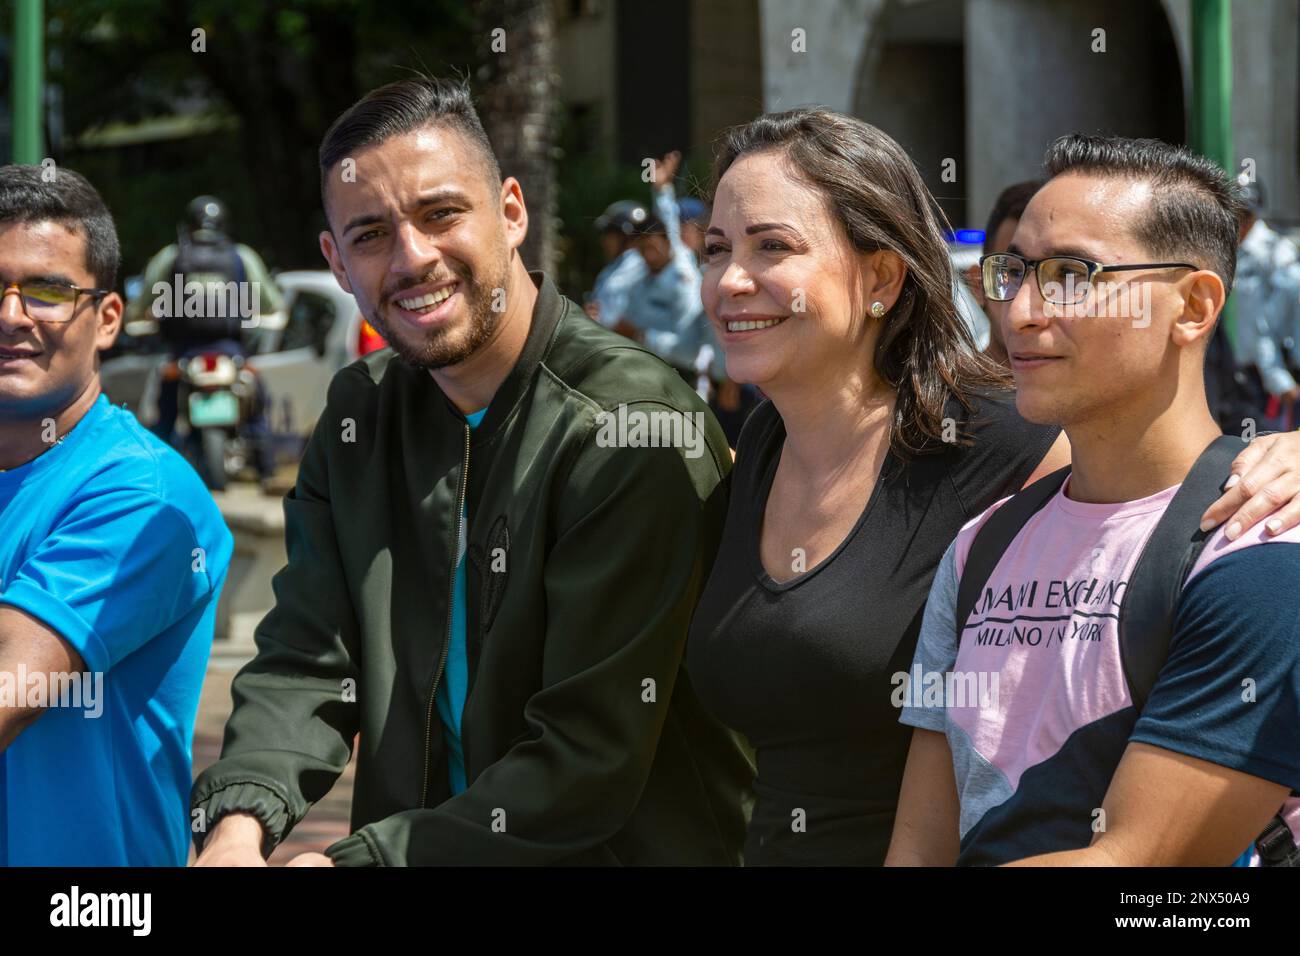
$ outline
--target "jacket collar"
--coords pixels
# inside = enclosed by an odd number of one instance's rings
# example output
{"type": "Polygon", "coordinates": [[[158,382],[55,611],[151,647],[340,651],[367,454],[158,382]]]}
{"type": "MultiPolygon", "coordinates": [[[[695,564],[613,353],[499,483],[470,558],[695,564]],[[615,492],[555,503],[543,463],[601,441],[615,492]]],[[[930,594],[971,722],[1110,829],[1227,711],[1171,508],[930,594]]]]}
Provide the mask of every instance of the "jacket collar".
{"type": "MultiPolygon", "coordinates": [[[[528,275],[538,291],[527,336],[519,357],[491,400],[487,413],[472,435],[474,445],[489,441],[510,416],[523,395],[530,389],[539,368],[550,349],[559,326],[568,308],[568,302],[560,293],[550,278],[540,271],[530,271],[528,275]]],[[[427,374],[421,371],[420,375],[429,381],[454,417],[463,421],[464,417],[427,374]]]]}

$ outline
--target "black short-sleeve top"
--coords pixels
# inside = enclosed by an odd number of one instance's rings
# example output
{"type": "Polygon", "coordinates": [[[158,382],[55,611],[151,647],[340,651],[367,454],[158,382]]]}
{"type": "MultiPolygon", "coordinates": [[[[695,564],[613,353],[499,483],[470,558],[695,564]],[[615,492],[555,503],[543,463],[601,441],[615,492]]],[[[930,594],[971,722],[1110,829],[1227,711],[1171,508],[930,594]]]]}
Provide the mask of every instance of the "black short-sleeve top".
{"type": "Polygon", "coordinates": [[[746,865],[880,865],[887,851],[912,728],[900,724],[893,677],[911,666],[924,604],[939,561],[963,524],[1024,484],[1059,435],[1059,428],[1030,424],[1017,414],[1011,392],[985,392],[975,396],[971,412],[950,398],[947,412],[971,443],[948,443],[937,453],[904,461],[889,452],[865,510],[840,546],[822,562],[783,584],[775,582],[762,568],[758,536],[785,435],[783,420],[769,400],[754,409],[739,439],[724,533],[713,569],[690,627],[687,664],[700,698],[724,723],[745,735],[756,751],[755,803],[745,846],[746,865]]]}

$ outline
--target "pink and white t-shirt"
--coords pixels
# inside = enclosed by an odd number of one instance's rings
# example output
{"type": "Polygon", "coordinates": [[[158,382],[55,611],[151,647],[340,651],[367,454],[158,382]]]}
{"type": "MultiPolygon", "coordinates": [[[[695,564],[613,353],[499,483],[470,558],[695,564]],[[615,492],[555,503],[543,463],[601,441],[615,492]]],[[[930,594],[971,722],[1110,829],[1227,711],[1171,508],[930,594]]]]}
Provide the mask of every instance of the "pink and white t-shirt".
{"type": "Polygon", "coordinates": [[[1236,769],[1293,788],[1285,816],[1296,834],[1300,829],[1300,661],[1300,529],[1273,538],[1257,525],[1232,542],[1216,531],[1190,573],[1179,602],[1167,661],[1140,716],[1132,702],[1120,657],[1117,625],[1128,582],[1145,545],[1178,486],[1139,500],[1115,504],[1089,504],[1068,499],[1068,483],[1028,521],[999,561],[966,622],[954,622],[959,580],[975,534],[1002,501],[966,525],[943,558],[930,593],[911,674],[937,690],[930,698],[914,693],[901,715],[902,723],[946,733],[952,751],[961,806],[959,864],[988,865],[1088,845],[1115,767],[1129,742],[1143,742],[1236,769]]]}

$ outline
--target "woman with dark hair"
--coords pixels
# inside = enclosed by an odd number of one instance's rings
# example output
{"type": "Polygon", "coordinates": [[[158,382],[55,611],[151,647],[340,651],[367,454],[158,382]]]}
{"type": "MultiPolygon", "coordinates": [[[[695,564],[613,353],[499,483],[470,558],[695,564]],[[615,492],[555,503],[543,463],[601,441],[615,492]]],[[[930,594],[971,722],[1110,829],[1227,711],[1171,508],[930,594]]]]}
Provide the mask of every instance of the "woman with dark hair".
{"type": "Polygon", "coordinates": [[[886,854],[911,735],[893,701],[911,663],[925,600],[939,560],[963,524],[1001,498],[1069,462],[1069,448],[1056,427],[1029,424],[1016,413],[1009,373],[978,352],[953,304],[955,278],[935,204],[909,157],[889,136],[865,122],[821,108],[804,108],[760,117],[725,134],[719,148],[702,295],[732,379],[759,386],[771,398],[752,413],[739,439],[723,541],[691,627],[687,664],[700,697],[723,722],[746,735],[756,753],[755,802],[745,848],[746,864],[881,864],[886,854]]]}

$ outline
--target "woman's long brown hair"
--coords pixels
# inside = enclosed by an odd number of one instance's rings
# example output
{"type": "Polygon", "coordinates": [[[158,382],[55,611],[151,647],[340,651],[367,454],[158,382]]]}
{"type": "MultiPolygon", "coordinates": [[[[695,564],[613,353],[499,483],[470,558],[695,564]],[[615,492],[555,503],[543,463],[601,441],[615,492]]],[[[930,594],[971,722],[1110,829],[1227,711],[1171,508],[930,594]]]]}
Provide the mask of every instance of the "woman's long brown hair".
{"type": "Polygon", "coordinates": [[[1010,373],[978,350],[954,303],[955,276],[941,225],[942,214],[911,159],[891,137],[868,123],[820,106],[766,114],[723,133],[718,143],[714,171],[714,188],[738,157],[755,151],[778,150],[804,179],[824,195],[855,248],[864,253],[886,248],[899,256],[908,269],[898,301],[882,320],[884,324],[874,355],[875,372],[898,394],[889,436],[892,451],[903,459],[940,450],[945,436],[945,404],[950,394],[970,411],[972,389],[1013,387],[1010,373]]]}

